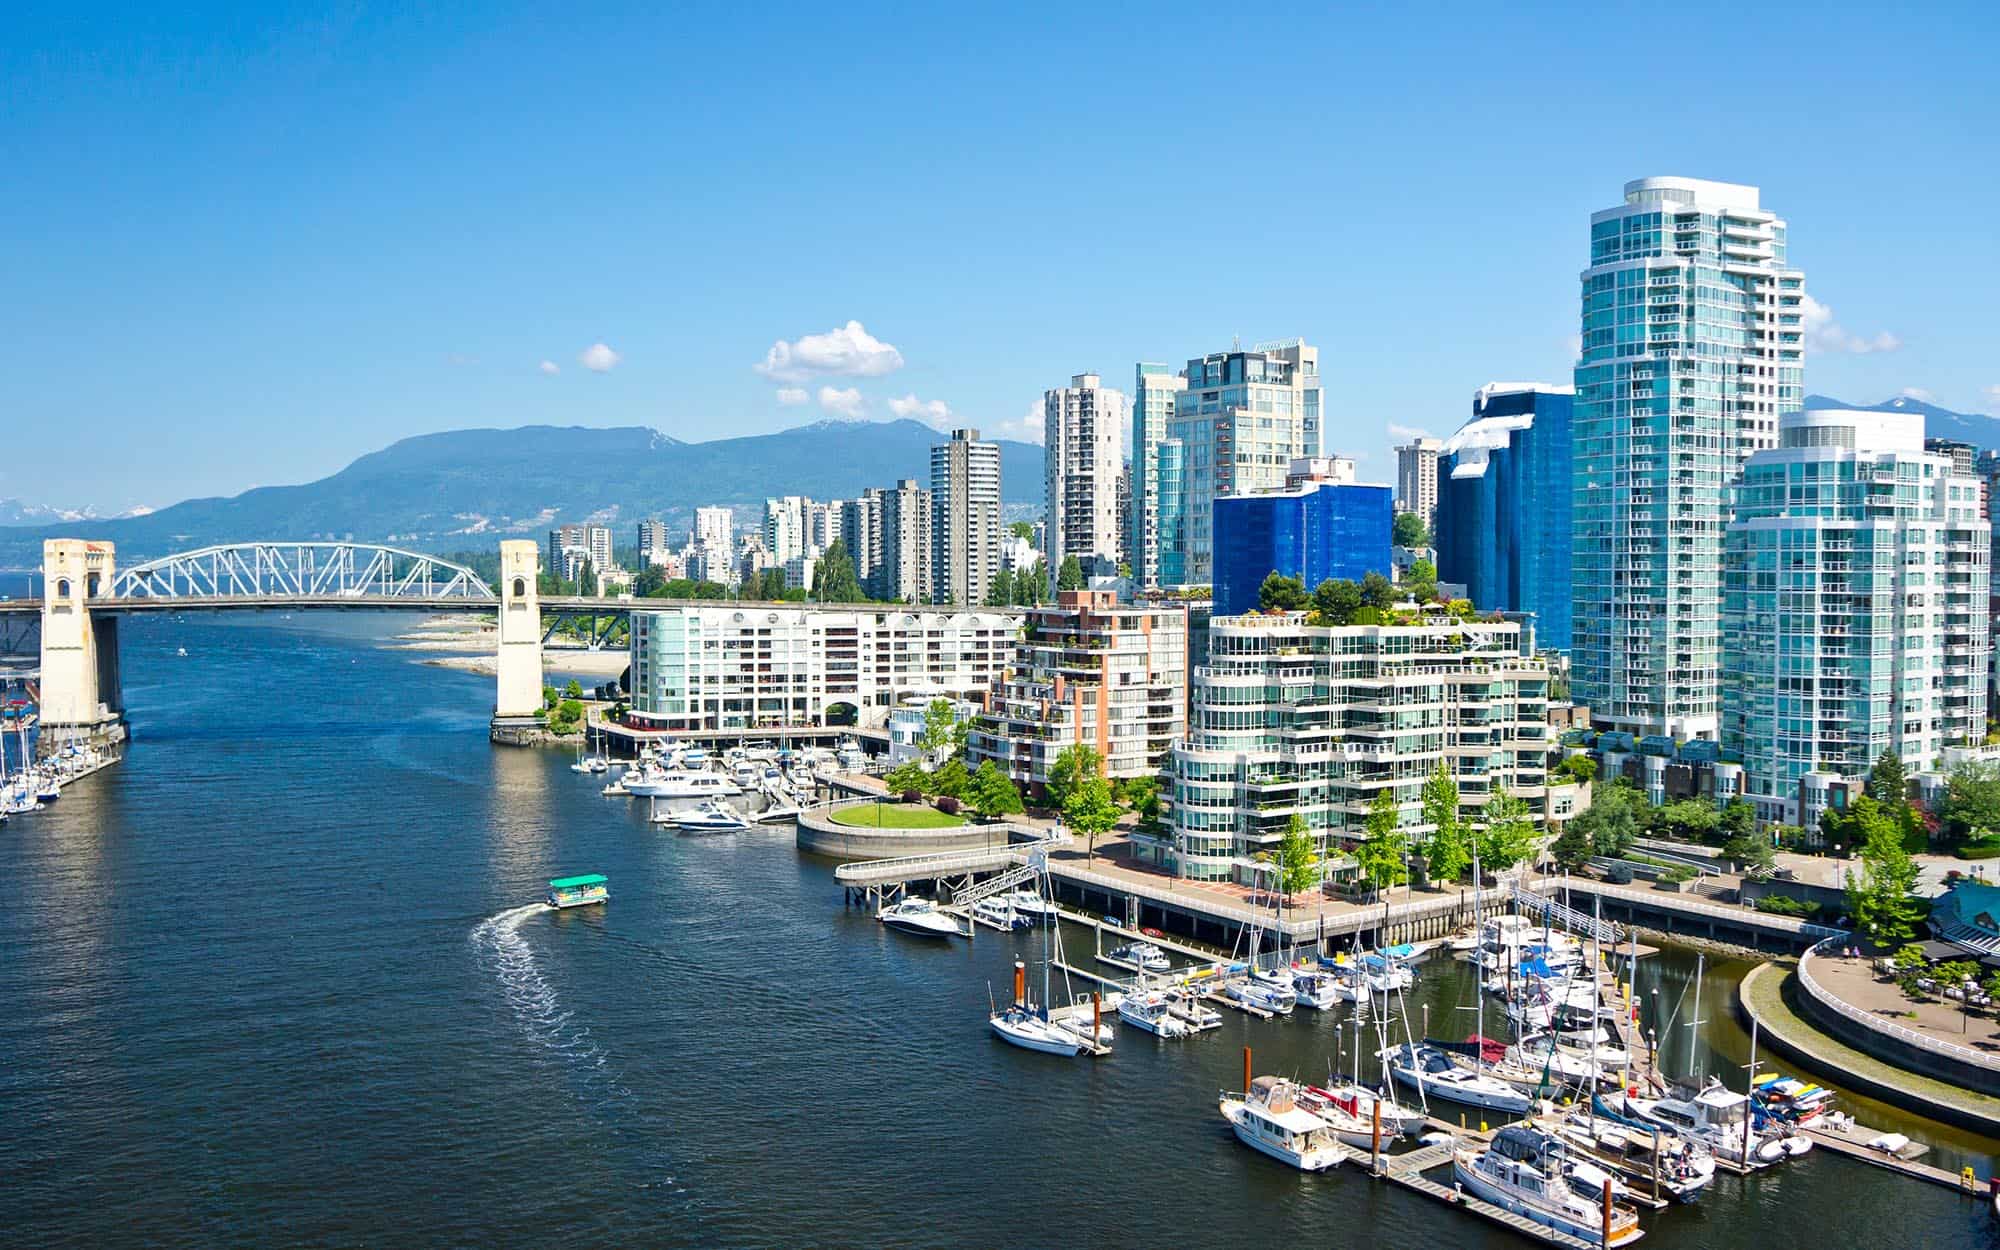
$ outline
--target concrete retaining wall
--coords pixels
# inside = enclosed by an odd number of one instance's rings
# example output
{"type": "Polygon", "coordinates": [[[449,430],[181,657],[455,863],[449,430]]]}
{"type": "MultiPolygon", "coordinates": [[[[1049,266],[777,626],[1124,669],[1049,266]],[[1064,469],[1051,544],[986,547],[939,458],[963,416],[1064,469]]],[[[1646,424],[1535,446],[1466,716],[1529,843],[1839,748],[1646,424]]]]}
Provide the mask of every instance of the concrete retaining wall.
{"type": "Polygon", "coordinates": [[[1844,1003],[1812,979],[1810,969],[1814,954],[1808,951],[1799,964],[1797,1007],[1812,1024],[1844,1043],[1883,1062],[2000,1098],[2000,1069],[1948,1053],[1954,1047],[1879,1018],[1844,1003]]]}
{"type": "MultiPolygon", "coordinates": [[[[1011,840],[1007,823],[987,825],[972,823],[957,828],[908,830],[856,827],[837,824],[828,818],[830,810],[804,813],[798,818],[797,849],[840,859],[875,859],[1006,846],[1011,840]]],[[[866,801],[848,806],[867,806],[866,801]]]]}

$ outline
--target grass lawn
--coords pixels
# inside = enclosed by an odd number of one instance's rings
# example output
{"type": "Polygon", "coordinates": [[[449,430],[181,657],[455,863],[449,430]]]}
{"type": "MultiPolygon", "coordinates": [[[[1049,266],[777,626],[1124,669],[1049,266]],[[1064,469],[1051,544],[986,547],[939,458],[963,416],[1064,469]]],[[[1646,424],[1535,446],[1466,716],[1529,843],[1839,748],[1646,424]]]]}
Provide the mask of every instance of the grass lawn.
{"type": "Polygon", "coordinates": [[[963,817],[945,813],[926,805],[914,804],[871,803],[832,811],[829,817],[834,823],[847,826],[877,828],[921,829],[955,827],[968,823],[963,817]]]}

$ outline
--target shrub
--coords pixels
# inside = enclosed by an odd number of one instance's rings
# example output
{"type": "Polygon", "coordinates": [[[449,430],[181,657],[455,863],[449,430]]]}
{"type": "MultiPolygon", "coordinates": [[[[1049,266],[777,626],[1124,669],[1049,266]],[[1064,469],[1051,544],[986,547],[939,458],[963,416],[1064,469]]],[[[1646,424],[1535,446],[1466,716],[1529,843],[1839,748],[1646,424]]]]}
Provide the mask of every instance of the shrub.
{"type": "Polygon", "coordinates": [[[1696,869],[1685,865],[1672,865],[1660,874],[1658,880],[1664,883],[1679,884],[1693,880],[1697,875],[1696,869]]]}
{"type": "Polygon", "coordinates": [[[1967,860],[1981,860],[2000,857],[2000,837],[1988,835],[1963,843],[1955,853],[1958,857],[1967,860]]]}
{"type": "Polygon", "coordinates": [[[955,797],[948,795],[942,795],[935,801],[935,807],[940,811],[950,815],[958,815],[961,807],[960,801],[955,797]]]}
{"type": "Polygon", "coordinates": [[[1754,904],[1756,910],[1764,913],[1799,918],[1811,918],[1819,913],[1821,905],[1783,895],[1772,894],[1761,897],[1754,904]]]}
{"type": "Polygon", "coordinates": [[[900,801],[904,803],[917,803],[921,801],[924,796],[920,790],[912,789],[904,789],[900,795],[900,801]]]}
{"type": "Polygon", "coordinates": [[[1633,873],[1630,865],[1623,863],[1615,863],[1606,868],[1604,879],[1609,883],[1619,885],[1626,885],[1631,883],[1633,879],[1633,873]]]}

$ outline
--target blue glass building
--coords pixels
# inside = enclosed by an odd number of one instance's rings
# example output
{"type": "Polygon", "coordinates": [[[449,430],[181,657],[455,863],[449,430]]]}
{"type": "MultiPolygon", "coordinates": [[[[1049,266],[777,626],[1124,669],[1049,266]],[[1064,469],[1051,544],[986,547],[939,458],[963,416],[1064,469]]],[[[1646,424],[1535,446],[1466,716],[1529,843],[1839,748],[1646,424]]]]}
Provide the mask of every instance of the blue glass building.
{"type": "Polygon", "coordinates": [[[1220,497],[1213,501],[1214,611],[1217,616],[1238,614],[1258,607],[1258,588],[1272,571],[1301,578],[1309,590],[1328,578],[1358,580],[1370,571],[1390,575],[1394,492],[1390,486],[1306,479],[1282,491],[1220,497]]]}
{"type": "Polygon", "coordinates": [[[1570,651],[1572,606],[1571,423],[1574,387],[1529,383],[1491,383],[1475,393],[1472,418],[1446,442],[1438,461],[1438,492],[1433,531],[1439,581],[1465,584],[1470,601],[1479,609],[1535,614],[1538,646],[1557,652],[1570,651]]]}

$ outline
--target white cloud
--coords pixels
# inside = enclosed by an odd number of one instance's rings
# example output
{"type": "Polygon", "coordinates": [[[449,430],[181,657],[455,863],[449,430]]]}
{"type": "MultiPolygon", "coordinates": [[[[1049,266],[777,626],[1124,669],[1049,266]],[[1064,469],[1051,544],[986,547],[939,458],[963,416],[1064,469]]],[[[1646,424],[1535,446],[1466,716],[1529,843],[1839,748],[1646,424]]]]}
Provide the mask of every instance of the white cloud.
{"type": "Polygon", "coordinates": [[[900,418],[913,417],[941,430],[949,428],[954,415],[948,404],[941,400],[921,400],[912,392],[900,398],[890,398],[887,405],[892,414],[900,418]]]}
{"type": "Polygon", "coordinates": [[[978,427],[983,438],[1012,440],[1040,444],[1045,442],[1045,412],[1043,400],[1037,399],[1030,402],[1022,416],[1013,420],[1005,420],[989,425],[983,423],[978,427]]]}
{"type": "Polygon", "coordinates": [[[859,418],[865,403],[861,392],[855,388],[839,389],[829,386],[822,386],[818,392],[818,402],[823,410],[849,418],[859,418]]]}
{"type": "Polygon", "coordinates": [[[1387,426],[1387,432],[1391,437],[1410,440],[1439,437],[1430,431],[1422,428],[1392,423],[1387,426]]]}
{"type": "Polygon", "coordinates": [[[598,342],[583,350],[578,357],[578,362],[587,369],[596,372],[608,372],[621,362],[622,356],[604,343],[598,342]]]}
{"type": "Polygon", "coordinates": [[[1903,345],[1900,337],[1890,331],[1882,331],[1871,337],[1853,334],[1846,330],[1835,320],[1833,309],[1808,295],[1803,297],[1801,312],[1802,328],[1808,350],[1838,353],[1865,354],[1896,351],[1903,345]]]}
{"type": "Polygon", "coordinates": [[[808,334],[793,342],[780,340],[772,345],[763,361],[754,367],[758,373],[776,380],[796,382],[818,374],[864,377],[883,376],[902,367],[905,361],[898,349],[871,336],[859,321],[851,320],[846,325],[822,334],[808,334]]]}
{"type": "Polygon", "coordinates": [[[1932,391],[1920,387],[1903,387],[1898,393],[1900,397],[1907,398],[1927,403],[1934,402],[1935,397],[1932,391]]]}
{"type": "Polygon", "coordinates": [[[785,406],[795,406],[807,403],[810,397],[805,388],[788,386],[778,388],[776,392],[776,398],[779,404],[785,406]]]}
{"type": "Polygon", "coordinates": [[[543,359],[538,365],[538,369],[543,375],[552,376],[559,374],[560,368],[556,363],[551,360],[543,359]]]}

